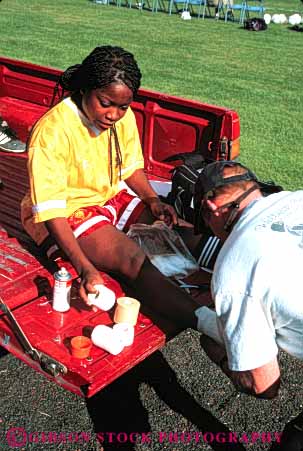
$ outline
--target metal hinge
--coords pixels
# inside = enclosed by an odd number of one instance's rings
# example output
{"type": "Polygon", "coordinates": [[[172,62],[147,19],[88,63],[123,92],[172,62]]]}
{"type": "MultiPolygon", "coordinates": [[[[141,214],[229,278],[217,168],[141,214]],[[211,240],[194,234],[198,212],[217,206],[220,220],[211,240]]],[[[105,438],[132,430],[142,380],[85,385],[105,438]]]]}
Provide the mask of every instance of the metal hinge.
{"type": "Polygon", "coordinates": [[[210,141],[208,145],[208,150],[212,152],[213,151],[217,153],[218,153],[218,159],[221,160],[228,160],[230,157],[230,142],[227,137],[223,137],[222,139],[214,141],[210,141]]]}
{"type": "Polygon", "coordinates": [[[7,315],[8,319],[9,319],[16,337],[21,345],[25,353],[30,356],[33,360],[38,362],[42,370],[54,377],[66,374],[67,370],[66,366],[44,353],[40,351],[33,347],[10,309],[6,304],[0,296],[0,310],[7,315]]]}

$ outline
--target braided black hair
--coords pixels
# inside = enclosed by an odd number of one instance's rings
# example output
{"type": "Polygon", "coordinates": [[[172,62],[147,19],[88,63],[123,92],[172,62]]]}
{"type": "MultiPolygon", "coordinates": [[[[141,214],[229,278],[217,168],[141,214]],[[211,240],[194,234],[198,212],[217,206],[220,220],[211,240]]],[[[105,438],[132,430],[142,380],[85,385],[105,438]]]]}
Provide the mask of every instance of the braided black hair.
{"type": "MultiPolygon", "coordinates": [[[[69,67],[59,78],[54,89],[51,105],[53,105],[57,96],[62,99],[67,90],[74,98],[82,91],[87,91],[100,88],[105,88],[113,83],[123,83],[135,94],[140,87],[141,77],[141,72],[133,55],[120,47],[112,46],[101,46],[95,48],[83,61],[82,63],[69,67]]],[[[114,143],[116,155],[116,165],[119,171],[119,179],[121,180],[122,157],[116,129],[114,125],[110,130],[109,150],[110,158],[110,183],[112,186],[113,174],[112,139],[114,139],[114,143]]]]}
{"type": "Polygon", "coordinates": [[[64,92],[68,91],[73,94],[81,91],[79,90],[89,90],[106,87],[112,83],[123,83],[135,94],[140,87],[141,77],[141,72],[133,55],[120,47],[112,46],[101,46],[95,48],[83,61],[81,64],[77,64],[68,68],[59,78],[55,87],[51,104],[52,106],[58,93],[61,100],[64,96],[64,92]],[[62,91],[59,93],[60,87],[62,91]]]}

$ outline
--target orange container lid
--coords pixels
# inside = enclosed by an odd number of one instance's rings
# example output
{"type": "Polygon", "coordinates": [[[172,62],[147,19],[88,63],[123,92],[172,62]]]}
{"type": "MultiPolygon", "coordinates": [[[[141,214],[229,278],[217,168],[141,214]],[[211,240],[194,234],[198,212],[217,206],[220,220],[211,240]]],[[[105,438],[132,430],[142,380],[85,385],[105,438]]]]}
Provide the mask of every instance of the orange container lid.
{"type": "Polygon", "coordinates": [[[71,352],[74,358],[75,357],[80,359],[87,358],[89,355],[91,350],[92,344],[92,343],[91,339],[85,336],[76,336],[71,339],[70,345],[71,343],[71,352]]]}

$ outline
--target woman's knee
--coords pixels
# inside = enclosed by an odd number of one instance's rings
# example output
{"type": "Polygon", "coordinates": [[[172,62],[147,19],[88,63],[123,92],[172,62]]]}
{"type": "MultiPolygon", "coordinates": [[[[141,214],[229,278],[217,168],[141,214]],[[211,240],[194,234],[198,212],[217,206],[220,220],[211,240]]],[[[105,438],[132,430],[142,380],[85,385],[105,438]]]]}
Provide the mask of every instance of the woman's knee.
{"type": "Polygon", "coordinates": [[[140,271],[146,257],[145,253],[140,249],[138,249],[137,252],[129,254],[124,254],[121,259],[120,262],[120,270],[121,274],[122,274],[131,280],[135,280],[137,277],[140,271]]]}
{"type": "Polygon", "coordinates": [[[111,271],[120,273],[126,277],[132,279],[136,278],[140,270],[145,258],[145,255],[137,243],[133,241],[111,226],[105,226],[101,229],[99,229],[87,236],[78,239],[80,245],[85,254],[98,269],[106,271],[111,271]]]}

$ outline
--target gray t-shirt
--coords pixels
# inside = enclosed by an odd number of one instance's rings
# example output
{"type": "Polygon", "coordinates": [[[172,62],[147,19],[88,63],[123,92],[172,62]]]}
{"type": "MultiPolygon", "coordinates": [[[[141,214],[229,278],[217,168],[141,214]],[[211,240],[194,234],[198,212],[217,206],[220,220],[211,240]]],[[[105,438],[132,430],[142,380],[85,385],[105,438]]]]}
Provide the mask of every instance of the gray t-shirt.
{"type": "Polygon", "coordinates": [[[219,253],[215,266],[212,282],[212,291],[216,306],[218,326],[226,347],[230,369],[237,371],[248,370],[262,366],[275,358],[278,351],[278,346],[293,356],[303,359],[303,190],[294,192],[282,192],[255,200],[245,209],[219,253]]]}

